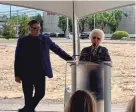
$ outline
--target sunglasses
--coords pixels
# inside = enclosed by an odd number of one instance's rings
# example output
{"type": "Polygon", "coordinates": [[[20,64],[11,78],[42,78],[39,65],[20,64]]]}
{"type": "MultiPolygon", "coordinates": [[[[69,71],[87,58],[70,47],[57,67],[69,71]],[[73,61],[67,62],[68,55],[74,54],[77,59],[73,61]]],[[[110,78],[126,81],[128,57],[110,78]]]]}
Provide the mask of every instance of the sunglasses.
{"type": "Polygon", "coordinates": [[[94,39],[101,40],[101,38],[95,37],[92,38],[94,39]]]}
{"type": "Polygon", "coordinates": [[[32,27],[30,28],[37,31],[41,29],[40,27],[32,27]]]}

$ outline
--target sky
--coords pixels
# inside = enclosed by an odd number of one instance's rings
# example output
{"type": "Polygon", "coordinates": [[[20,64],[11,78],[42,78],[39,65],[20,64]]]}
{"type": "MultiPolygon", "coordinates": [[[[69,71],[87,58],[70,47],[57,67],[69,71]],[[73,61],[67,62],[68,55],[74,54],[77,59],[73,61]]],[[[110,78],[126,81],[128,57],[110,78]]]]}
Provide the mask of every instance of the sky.
{"type": "MultiPolygon", "coordinates": [[[[33,16],[39,13],[42,15],[43,15],[43,11],[41,11],[33,9],[23,7],[11,6],[12,15],[16,15],[18,10],[19,12],[19,14],[23,14],[24,12],[30,16],[33,16]]],[[[9,16],[10,12],[10,5],[6,5],[0,4],[0,16],[5,15],[9,16]]]]}

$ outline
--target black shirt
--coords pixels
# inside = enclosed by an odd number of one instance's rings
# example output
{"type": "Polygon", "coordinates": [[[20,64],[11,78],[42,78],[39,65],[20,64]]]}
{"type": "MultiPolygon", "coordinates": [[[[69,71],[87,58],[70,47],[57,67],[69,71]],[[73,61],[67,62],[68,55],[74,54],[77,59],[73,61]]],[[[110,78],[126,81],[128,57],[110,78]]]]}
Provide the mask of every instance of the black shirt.
{"type": "Polygon", "coordinates": [[[109,54],[107,48],[100,46],[98,47],[96,52],[94,56],[92,46],[90,46],[88,47],[83,48],[82,53],[81,51],[80,61],[84,61],[98,63],[98,64],[104,61],[111,61],[110,55],[109,54]]]}
{"type": "Polygon", "coordinates": [[[26,50],[25,48],[26,53],[25,60],[24,58],[25,63],[24,66],[26,72],[27,70],[27,73],[32,74],[39,74],[43,73],[43,68],[41,58],[40,43],[40,39],[39,41],[38,37],[30,37],[32,36],[28,37],[26,47],[25,46],[26,50]]]}

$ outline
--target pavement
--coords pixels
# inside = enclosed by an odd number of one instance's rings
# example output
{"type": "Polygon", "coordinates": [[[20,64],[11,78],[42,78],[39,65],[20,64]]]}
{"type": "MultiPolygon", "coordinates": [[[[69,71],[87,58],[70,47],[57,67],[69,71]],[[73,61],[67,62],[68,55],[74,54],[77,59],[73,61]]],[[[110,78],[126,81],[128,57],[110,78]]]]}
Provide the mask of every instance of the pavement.
{"type": "MultiPolygon", "coordinates": [[[[64,112],[64,106],[63,102],[58,102],[52,101],[42,100],[38,106],[37,105],[36,112],[64,112]]],[[[18,109],[23,107],[24,100],[22,99],[0,99],[0,112],[17,112],[18,109]]],[[[125,104],[112,104],[111,107],[111,112],[125,112],[126,110],[127,105],[125,104]]]]}

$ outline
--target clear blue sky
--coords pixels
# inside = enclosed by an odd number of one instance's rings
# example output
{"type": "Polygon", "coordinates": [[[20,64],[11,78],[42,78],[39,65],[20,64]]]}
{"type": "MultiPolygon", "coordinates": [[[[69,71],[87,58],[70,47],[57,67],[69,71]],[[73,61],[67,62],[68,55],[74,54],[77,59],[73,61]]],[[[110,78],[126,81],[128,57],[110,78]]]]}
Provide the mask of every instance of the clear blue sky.
{"type": "MultiPolygon", "coordinates": [[[[39,14],[43,15],[43,12],[41,11],[28,8],[23,7],[11,6],[12,15],[16,15],[16,11],[19,11],[19,14],[21,14],[25,12],[26,14],[30,15],[34,15],[38,13],[41,13],[39,14]]],[[[9,15],[10,9],[10,5],[6,5],[0,4],[0,16],[4,14],[9,15]]]]}

